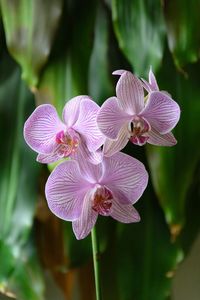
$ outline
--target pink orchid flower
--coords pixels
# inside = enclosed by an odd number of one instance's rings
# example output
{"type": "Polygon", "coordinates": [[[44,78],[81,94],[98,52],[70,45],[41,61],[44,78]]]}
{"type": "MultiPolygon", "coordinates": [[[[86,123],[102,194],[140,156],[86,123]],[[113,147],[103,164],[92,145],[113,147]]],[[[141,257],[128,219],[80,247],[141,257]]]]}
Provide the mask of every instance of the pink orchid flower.
{"type": "Polygon", "coordinates": [[[63,110],[63,123],[59,118],[55,108],[49,104],[39,105],[25,123],[24,128],[24,137],[26,142],[34,151],[38,152],[37,161],[44,163],[51,163],[67,157],[76,158],[80,156],[85,159],[98,160],[98,155],[94,154],[100,146],[104,143],[104,138],[98,128],[96,121],[97,112],[99,111],[99,106],[87,96],[77,96],[67,102],[63,110]]]}
{"type": "Polygon", "coordinates": [[[110,157],[103,157],[102,161],[97,165],[92,164],[86,160],[77,161],[73,160],[66,161],[57,166],[50,175],[47,181],[45,191],[49,208],[58,217],[67,221],[72,221],[73,230],[77,239],[83,239],[89,234],[96,222],[98,215],[109,216],[121,222],[125,223],[138,222],[140,218],[139,214],[132,205],[141,197],[147,185],[148,179],[148,174],[143,164],[139,161],[123,153],[118,153],[110,157]]]}
{"type": "Polygon", "coordinates": [[[112,97],[106,100],[99,111],[97,117],[97,121],[99,128],[106,138],[107,138],[104,145],[104,155],[110,156],[124,148],[129,140],[134,144],[142,146],[146,143],[162,146],[172,146],[176,144],[176,140],[171,131],[177,123],[180,117],[180,109],[178,104],[168,95],[157,90],[157,83],[153,80],[150,81],[151,88],[156,90],[149,93],[146,101],[145,101],[143,85],[141,81],[130,72],[122,70],[119,70],[112,73],[115,75],[121,75],[116,87],[116,93],[117,97],[112,97]]]}

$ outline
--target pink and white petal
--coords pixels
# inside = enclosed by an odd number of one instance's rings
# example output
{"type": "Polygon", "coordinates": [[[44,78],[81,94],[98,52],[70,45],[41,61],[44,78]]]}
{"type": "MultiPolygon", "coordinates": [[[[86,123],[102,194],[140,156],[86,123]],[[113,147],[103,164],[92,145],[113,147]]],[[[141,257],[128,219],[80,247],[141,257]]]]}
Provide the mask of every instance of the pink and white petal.
{"type": "Polygon", "coordinates": [[[105,138],[100,131],[98,127],[96,117],[97,119],[97,114],[100,108],[94,101],[88,99],[85,99],[81,102],[80,107],[80,111],[79,116],[76,123],[73,125],[73,129],[75,130],[83,136],[85,141],[88,148],[91,152],[95,151],[104,143],[105,139],[105,138]]]}
{"type": "Polygon", "coordinates": [[[85,95],[80,95],[82,96],[77,96],[73,98],[66,103],[64,108],[63,111],[63,119],[68,128],[74,125],[76,122],[78,118],[80,110],[80,104],[83,100],[88,99],[90,99],[90,97],[85,95]]]}
{"type": "Polygon", "coordinates": [[[97,116],[97,123],[100,130],[107,138],[115,140],[117,139],[120,130],[124,124],[132,120],[133,116],[132,116],[128,114],[120,108],[118,99],[115,97],[110,97],[110,98],[106,100],[100,109],[97,116]]]}
{"type": "Polygon", "coordinates": [[[94,210],[92,208],[92,199],[93,193],[91,189],[90,191],[88,191],[85,197],[83,202],[82,211],[80,217],[72,223],[74,233],[77,239],[79,240],[84,238],[89,234],[91,230],[94,226],[96,222],[98,215],[98,213],[94,210]]]}
{"type": "Polygon", "coordinates": [[[177,144],[177,141],[172,133],[173,132],[166,133],[168,134],[163,134],[163,135],[157,132],[157,131],[153,129],[147,134],[149,134],[149,138],[147,142],[150,144],[160,146],[173,146],[177,144]]]}
{"type": "Polygon", "coordinates": [[[137,114],[141,112],[141,111],[144,107],[144,94],[142,82],[135,76],[130,72],[127,71],[122,74],[117,83],[116,89],[116,93],[117,97],[120,101],[120,104],[123,109],[124,110],[129,114],[137,114]]]}
{"type": "Polygon", "coordinates": [[[48,205],[51,211],[57,216],[62,219],[69,221],[75,220],[80,217],[82,209],[83,203],[84,198],[87,192],[91,187],[91,185],[84,177],[81,173],[77,162],[73,160],[68,161],[64,162],[57,166],[50,175],[47,181],[45,188],[45,192],[48,205]]]}
{"type": "Polygon", "coordinates": [[[128,72],[125,70],[121,69],[119,70],[114,71],[113,70],[112,75],[117,75],[121,76],[124,72],[128,72]]]}
{"type": "Polygon", "coordinates": [[[118,152],[122,150],[127,144],[129,140],[128,125],[128,123],[121,128],[121,129],[118,136],[117,140],[106,139],[103,148],[103,155],[107,157],[109,157],[118,152]]]}
{"type": "Polygon", "coordinates": [[[74,153],[72,157],[78,162],[81,173],[87,180],[87,181],[91,183],[95,183],[99,181],[99,180],[102,176],[102,166],[100,162],[102,161],[102,154],[101,152],[95,153],[89,152],[89,151],[86,146],[82,143],[80,146],[80,151],[75,153],[74,153]]]}
{"type": "Polygon", "coordinates": [[[150,68],[149,75],[149,81],[151,88],[152,91],[159,91],[159,87],[158,86],[157,81],[154,74],[152,70],[152,68],[150,68]]]}
{"type": "Polygon", "coordinates": [[[50,153],[52,154],[38,154],[38,155],[36,160],[41,163],[48,164],[53,163],[57,161],[58,161],[63,159],[55,152],[50,153]]]}
{"type": "Polygon", "coordinates": [[[103,164],[103,175],[101,180],[101,184],[103,184],[109,188],[113,193],[118,200],[122,203],[129,203],[133,204],[140,198],[144,191],[147,185],[148,181],[148,174],[143,164],[138,160],[126,154],[120,152],[110,157],[104,157],[103,164]]]}
{"type": "Polygon", "coordinates": [[[59,131],[65,130],[65,126],[60,120],[57,113],[55,108],[49,104],[45,104],[37,107],[25,123],[24,128],[24,137],[27,144],[36,152],[45,154],[52,153],[56,145],[55,139],[56,135],[59,131]]]}
{"type": "Polygon", "coordinates": [[[139,222],[140,220],[140,216],[136,209],[130,204],[126,205],[125,205],[121,203],[117,200],[115,199],[112,204],[112,210],[111,217],[112,217],[118,221],[124,223],[128,223],[139,222]]]}
{"type": "Polygon", "coordinates": [[[141,78],[144,89],[149,93],[152,91],[151,86],[145,79],[141,78]]]}
{"type": "Polygon", "coordinates": [[[170,132],[176,125],[179,120],[180,116],[180,108],[178,104],[171,98],[167,95],[161,92],[151,92],[148,99],[147,103],[144,109],[140,114],[140,116],[144,117],[150,124],[155,130],[163,134],[170,132]]]}

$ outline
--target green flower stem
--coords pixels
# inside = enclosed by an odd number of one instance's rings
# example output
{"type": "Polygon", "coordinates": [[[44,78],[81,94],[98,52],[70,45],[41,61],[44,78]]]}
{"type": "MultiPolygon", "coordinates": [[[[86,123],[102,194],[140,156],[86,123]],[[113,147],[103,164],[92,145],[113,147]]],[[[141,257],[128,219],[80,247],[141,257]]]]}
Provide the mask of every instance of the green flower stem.
{"type": "Polygon", "coordinates": [[[94,226],[91,233],[92,243],[93,258],[94,268],[95,283],[96,293],[96,300],[102,300],[101,289],[100,282],[100,278],[99,261],[99,253],[98,242],[96,233],[96,229],[94,226]]]}

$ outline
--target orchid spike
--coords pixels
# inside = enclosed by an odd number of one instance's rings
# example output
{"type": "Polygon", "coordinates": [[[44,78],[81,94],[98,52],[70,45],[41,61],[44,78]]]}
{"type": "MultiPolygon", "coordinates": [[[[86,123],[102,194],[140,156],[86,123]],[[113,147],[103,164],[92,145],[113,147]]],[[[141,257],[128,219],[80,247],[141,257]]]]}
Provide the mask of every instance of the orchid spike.
{"type": "Polygon", "coordinates": [[[37,161],[44,163],[51,163],[67,157],[76,158],[80,156],[85,159],[89,159],[95,163],[100,157],[96,151],[104,142],[104,138],[98,128],[96,121],[97,112],[99,111],[99,106],[87,96],[77,96],[67,102],[63,110],[63,123],[59,118],[55,108],[49,104],[39,105],[25,123],[24,128],[24,137],[27,143],[34,151],[38,152],[37,161]]]}
{"type": "MultiPolygon", "coordinates": [[[[104,156],[110,156],[124,148],[129,140],[134,144],[141,146],[147,143],[164,146],[172,146],[176,144],[176,140],[171,131],[174,128],[178,121],[180,116],[180,109],[178,104],[170,97],[164,93],[157,91],[150,92],[145,102],[143,86],[142,82],[135,76],[131,72],[123,70],[119,70],[112,73],[115,75],[120,75],[116,88],[116,93],[117,97],[112,97],[106,100],[100,109],[97,115],[97,121],[99,128],[106,138],[107,138],[104,145],[104,156]]],[[[151,83],[155,88],[156,84],[152,79],[151,83]]]]}
{"type": "Polygon", "coordinates": [[[97,165],[91,164],[88,160],[83,160],[79,162],[74,160],[69,160],[62,163],[56,167],[50,175],[47,181],[45,191],[49,208],[58,217],[67,221],[72,221],[73,229],[77,239],[83,239],[89,234],[96,222],[98,215],[109,216],[121,222],[125,223],[138,222],[140,218],[139,214],[132,205],[141,197],[147,185],[148,179],[148,174],[143,164],[139,161],[123,153],[118,153],[110,157],[103,157],[102,161],[97,165]]]}

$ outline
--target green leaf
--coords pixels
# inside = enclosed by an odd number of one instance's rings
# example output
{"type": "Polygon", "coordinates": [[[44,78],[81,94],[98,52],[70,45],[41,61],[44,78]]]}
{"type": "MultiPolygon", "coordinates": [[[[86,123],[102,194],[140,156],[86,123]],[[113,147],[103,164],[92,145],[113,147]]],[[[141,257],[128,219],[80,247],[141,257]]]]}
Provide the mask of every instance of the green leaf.
{"type": "Polygon", "coordinates": [[[62,0],[55,0],[51,1],[45,0],[42,1],[38,0],[30,1],[32,0],[20,0],[16,1],[10,0],[0,0],[3,21],[6,37],[7,46],[11,54],[22,67],[22,77],[28,84],[32,88],[37,85],[40,71],[46,62],[50,53],[52,43],[54,36],[62,11],[62,0]]]}
{"type": "Polygon", "coordinates": [[[8,283],[9,289],[11,289],[13,293],[17,296],[17,299],[24,300],[30,299],[33,300],[44,300],[44,284],[41,270],[39,264],[37,253],[34,247],[33,241],[29,241],[29,243],[24,247],[20,253],[20,257],[18,259],[14,258],[15,259],[15,263],[13,271],[9,277],[8,283]]]}
{"type": "Polygon", "coordinates": [[[200,37],[199,33],[200,21],[199,15],[200,7],[200,1],[190,1],[189,6],[187,0],[168,0],[164,2],[164,9],[166,20],[167,28],[167,32],[169,47],[174,57],[176,65],[180,68],[181,67],[188,63],[193,63],[197,61],[199,57],[200,43],[200,37]]]}
{"type": "Polygon", "coordinates": [[[119,0],[112,0],[112,16],[115,32],[121,49],[128,60],[138,75],[143,76],[147,74],[150,66],[152,66],[154,70],[157,70],[161,62],[163,54],[165,31],[164,21],[161,8],[161,4],[159,0],[152,1],[144,0],[139,0],[131,1],[127,0],[123,1],[119,0]]]}
{"type": "Polygon", "coordinates": [[[87,94],[88,90],[88,77],[89,63],[93,40],[93,36],[94,18],[96,10],[96,5],[95,1],[88,0],[83,2],[84,1],[73,1],[64,7],[63,18],[61,23],[60,30],[57,35],[54,47],[49,62],[44,71],[39,86],[39,88],[36,92],[37,103],[42,103],[46,102],[54,104],[61,114],[65,101],[79,94],[87,94]],[[76,16],[76,26],[72,26],[74,23],[74,16],[76,16]]]}
{"type": "Polygon", "coordinates": [[[162,212],[157,203],[157,200],[149,184],[149,186],[144,195],[136,206],[141,216],[141,221],[136,224],[118,224],[118,235],[115,247],[116,247],[116,258],[119,293],[119,300],[125,300],[133,299],[142,300],[166,300],[170,294],[172,277],[177,264],[183,257],[182,251],[177,244],[172,243],[169,231],[162,212]]]}
{"type": "Polygon", "coordinates": [[[91,239],[90,235],[84,239],[82,240],[77,240],[72,230],[72,228],[71,223],[67,222],[66,224],[66,221],[63,225],[64,231],[64,235],[65,247],[66,255],[69,259],[68,268],[74,268],[79,267],[88,261],[88,259],[92,257],[91,239]]]}
{"type": "Polygon", "coordinates": [[[174,132],[178,142],[177,145],[171,148],[163,147],[149,146],[147,150],[152,178],[157,195],[164,210],[167,222],[170,224],[172,234],[176,237],[179,233],[185,221],[185,213],[187,196],[188,190],[193,180],[193,175],[200,157],[200,140],[198,137],[200,130],[200,125],[199,120],[200,110],[199,93],[200,95],[199,82],[199,63],[191,66],[186,69],[189,78],[186,78],[177,72],[170,57],[166,56],[164,65],[162,71],[158,77],[158,82],[160,86],[161,90],[166,90],[171,93],[173,98],[179,102],[182,111],[180,120],[174,132]]]}
{"type": "MultiPolygon", "coordinates": [[[[37,289],[30,282],[33,272],[38,280],[38,284],[43,287],[43,282],[40,274],[38,277],[33,268],[30,277],[26,270],[25,265],[31,263],[23,253],[28,240],[33,222],[36,200],[39,165],[35,161],[35,154],[29,150],[23,139],[23,125],[27,116],[33,108],[33,98],[28,89],[20,79],[20,71],[9,57],[6,52],[1,55],[0,72],[0,118],[1,122],[0,131],[0,135],[3,142],[0,152],[0,163],[1,167],[0,178],[0,265],[3,266],[0,270],[0,286],[12,290],[11,281],[12,277],[16,286],[27,285],[26,290],[20,288],[15,290],[16,294],[19,294],[21,300],[30,299],[30,300],[43,299],[43,291],[37,289]],[[30,297],[25,296],[30,295],[30,297]]],[[[35,267],[38,268],[36,263],[35,267]]]]}
{"type": "Polygon", "coordinates": [[[114,91],[111,82],[111,70],[109,70],[108,44],[109,33],[108,29],[108,17],[104,7],[99,3],[97,11],[96,22],[95,21],[94,43],[90,60],[89,81],[89,90],[90,94],[95,101],[100,104],[107,98],[114,93],[114,91]]]}
{"type": "Polygon", "coordinates": [[[196,169],[193,175],[192,182],[192,183],[188,191],[187,196],[185,208],[185,225],[183,228],[179,237],[179,240],[186,255],[187,254],[188,254],[191,249],[191,247],[197,238],[199,234],[200,230],[200,217],[199,219],[200,204],[200,159],[198,165],[197,163],[196,169]]]}

